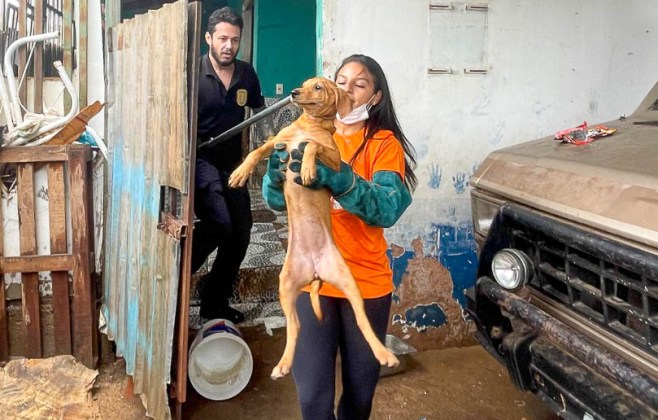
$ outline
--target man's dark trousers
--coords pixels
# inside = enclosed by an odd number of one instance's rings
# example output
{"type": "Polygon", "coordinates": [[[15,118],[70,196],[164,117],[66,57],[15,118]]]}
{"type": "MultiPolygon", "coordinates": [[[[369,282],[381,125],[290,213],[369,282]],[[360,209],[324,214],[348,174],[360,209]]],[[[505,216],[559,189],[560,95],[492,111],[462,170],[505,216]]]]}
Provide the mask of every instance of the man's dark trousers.
{"type": "Polygon", "coordinates": [[[205,318],[214,318],[228,306],[229,299],[232,295],[240,266],[245,256],[250,239],[250,233],[253,224],[248,189],[244,187],[235,189],[227,186],[228,172],[222,171],[203,159],[198,159],[196,169],[195,212],[200,221],[194,228],[192,258],[192,273],[196,272],[203,264],[211,252],[217,249],[217,254],[209,274],[205,277],[201,289],[201,316],[205,318]]]}

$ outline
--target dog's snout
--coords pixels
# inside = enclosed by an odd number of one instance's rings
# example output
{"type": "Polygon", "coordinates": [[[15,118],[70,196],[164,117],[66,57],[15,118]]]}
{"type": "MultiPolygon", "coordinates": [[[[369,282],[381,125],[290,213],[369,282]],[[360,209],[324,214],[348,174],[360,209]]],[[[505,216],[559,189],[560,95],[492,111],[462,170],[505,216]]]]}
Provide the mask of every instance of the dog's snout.
{"type": "Polygon", "coordinates": [[[300,94],[300,92],[299,88],[298,88],[291,90],[291,94],[293,98],[296,97],[300,94]]]}

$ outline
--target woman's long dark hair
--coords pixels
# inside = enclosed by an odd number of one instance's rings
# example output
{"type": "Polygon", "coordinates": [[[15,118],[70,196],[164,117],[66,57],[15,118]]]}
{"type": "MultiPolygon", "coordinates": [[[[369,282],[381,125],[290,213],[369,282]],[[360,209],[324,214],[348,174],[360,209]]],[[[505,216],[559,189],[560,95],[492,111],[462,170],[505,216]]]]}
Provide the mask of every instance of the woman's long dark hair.
{"type": "Polygon", "coordinates": [[[366,123],[365,135],[364,141],[359,147],[352,159],[352,161],[363,151],[367,142],[380,130],[388,130],[392,132],[401,144],[405,154],[405,171],[404,182],[408,189],[413,192],[417,184],[417,178],[413,171],[416,165],[415,150],[407,138],[402,131],[394,109],[387,81],[384,73],[380,65],[371,57],[359,54],[354,54],[344,59],[337,70],[334,78],[336,79],[340,70],[348,63],[355,62],[362,64],[370,73],[374,79],[375,86],[374,92],[382,91],[381,100],[369,110],[369,117],[366,123]]]}

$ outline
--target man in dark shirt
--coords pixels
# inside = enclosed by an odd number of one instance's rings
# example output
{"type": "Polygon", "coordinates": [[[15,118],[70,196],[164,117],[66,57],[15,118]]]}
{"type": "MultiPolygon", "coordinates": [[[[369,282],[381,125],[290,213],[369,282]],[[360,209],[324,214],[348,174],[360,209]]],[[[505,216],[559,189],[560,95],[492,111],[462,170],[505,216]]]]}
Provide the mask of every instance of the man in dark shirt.
{"type": "MultiPolygon", "coordinates": [[[[201,301],[200,316],[207,319],[222,318],[238,323],[244,321],[244,314],[228,306],[240,266],[245,256],[249,242],[252,223],[249,194],[246,187],[235,189],[227,187],[228,177],[242,159],[241,133],[227,140],[198,150],[196,164],[195,213],[199,220],[193,235],[192,272],[198,271],[212,251],[217,250],[217,255],[210,271],[202,280],[199,288],[201,301]]],[[[199,144],[226,131],[244,120],[246,106],[258,111],[265,107],[258,78],[251,64],[236,59],[240,44],[243,21],[232,9],[225,7],[213,12],[209,18],[205,39],[209,46],[209,53],[201,58],[199,78],[197,140],[199,144]]]]}

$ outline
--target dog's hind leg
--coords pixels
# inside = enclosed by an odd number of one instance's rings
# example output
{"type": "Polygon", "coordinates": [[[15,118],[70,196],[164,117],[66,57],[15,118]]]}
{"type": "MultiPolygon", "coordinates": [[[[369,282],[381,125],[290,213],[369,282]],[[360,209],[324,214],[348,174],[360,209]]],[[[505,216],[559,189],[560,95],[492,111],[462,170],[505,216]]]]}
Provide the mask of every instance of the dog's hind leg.
{"type": "Polygon", "coordinates": [[[274,368],[271,374],[271,379],[278,379],[286,375],[290,372],[292,365],[300,327],[300,323],[296,309],[296,302],[302,287],[308,283],[308,279],[312,279],[314,274],[311,263],[306,256],[289,247],[279,278],[279,300],[286,319],[286,343],[283,354],[278,364],[274,368]]]}
{"type": "Polygon", "coordinates": [[[272,380],[281,378],[289,373],[291,369],[300,326],[295,304],[300,292],[294,281],[286,281],[283,277],[280,281],[279,294],[279,298],[286,321],[286,345],[282,357],[272,371],[271,376],[272,380]]]}
{"type": "Polygon", "coordinates": [[[399,361],[396,356],[387,349],[376,336],[366,315],[364,303],[356,282],[338,250],[334,246],[334,249],[327,252],[332,254],[326,256],[316,267],[316,271],[322,280],[333,285],[341,291],[346,297],[350,303],[354,311],[357,324],[363,334],[365,339],[371,348],[375,357],[383,366],[394,367],[398,365],[399,361]]]}

